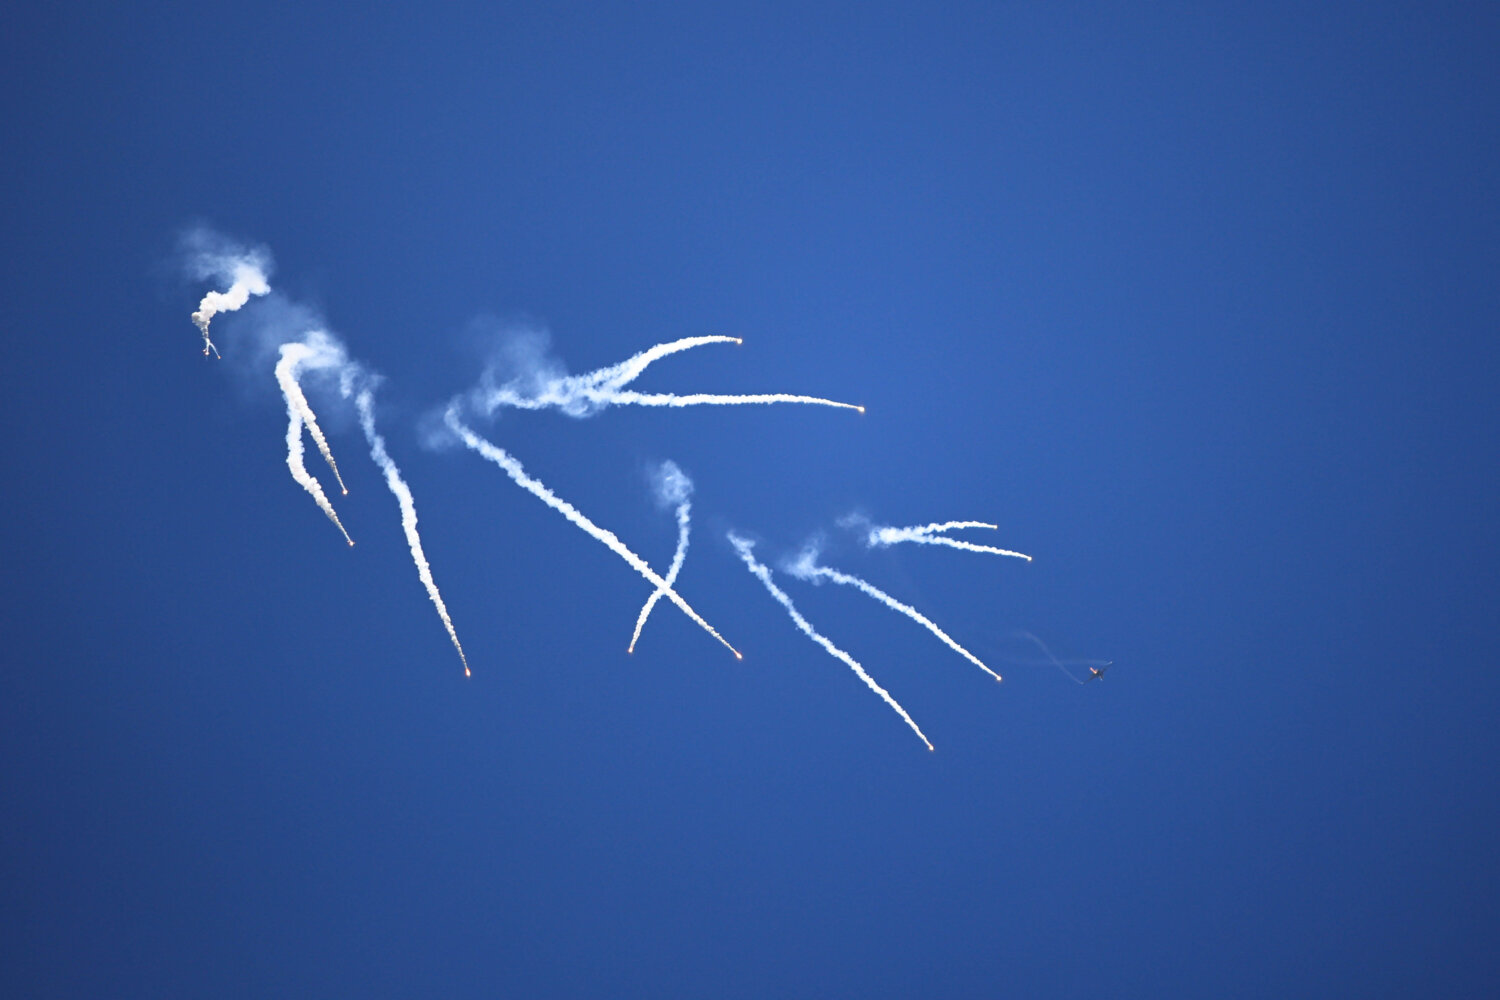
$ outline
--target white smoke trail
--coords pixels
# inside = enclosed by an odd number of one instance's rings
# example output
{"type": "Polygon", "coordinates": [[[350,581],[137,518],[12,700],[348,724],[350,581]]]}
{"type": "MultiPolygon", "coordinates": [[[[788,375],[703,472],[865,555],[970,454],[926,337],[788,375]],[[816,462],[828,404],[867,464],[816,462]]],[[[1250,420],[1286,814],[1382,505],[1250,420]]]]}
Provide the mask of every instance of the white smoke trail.
{"type": "MultiPolygon", "coordinates": [[[[366,387],[355,394],[355,404],[363,432],[370,447],[371,457],[383,472],[389,489],[396,497],[401,511],[402,525],[420,580],[427,591],[462,662],[466,677],[471,676],[469,665],[447,609],[437,587],[417,530],[417,516],[412,493],[386,449],[384,438],[375,429],[372,392],[366,387]]],[[[352,390],[352,371],[345,371],[343,382],[344,394],[346,398],[352,390]]]]}
{"type": "Polygon", "coordinates": [[[951,521],[904,529],[923,534],[931,534],[963,529],[981,529],[998,530],[998,525],[985,522],[971,521],[951,521]]]}
{"type": "Polygon", "coordinates": [[[741,654],[731,645],[678,594],[667,581],[654,572],[644,560],[633,552],[613,533],[598,526],[569,503],[559,497],[539,481],[527,475],[521,463],[502,449],[480,437],[461,421],[455,405],[450,405],[444,415],[445,423],[468,447],[499,466],[518,484],[617,554],[676,605],[696,623],[742,660],[741,654]]]}
{"type": "Polygon", "coordinates": [[[298,374],[303,367],[347,369],[350,363],[345,355],[342,347],[324,331],[313,331],[307,334],[307,341],[284,344],[280,349],[281,360],[276,367],[276,376],[290,407],[295,405],[316,445],[335,476],[343,495],[348,494],[327,441],[297,381],[298,374]]]}
{"type": "Polygon", "coordinates": [[[865,407],[812,396],[785,394],[726,395],[718,394],[644,394],[623,390],[625,386],[640,376],[648,366],[666,356],[707,344],[744,342],[739,338],[714,335],[687,338],[660,344],[639,353],[623,362],[581,375],[567,376],[532,370],[502,385],[485,384],[474,393],[473,403],[488,416],[501,407],[535,410],[555,407],[573,416],[585,416],[611,405],[636,405],[658,407],[798,403],[851,409],[863,413],[865,407]]]}
{"type": "Polygon", "coordinates": [[[204,340],[203,354],[220,354],[208,335],[210,321],[217,313],[235,311],[244,306],[252,295],[259,296],[268,294],[270,290],[267,279],[269,256],[264,250],[248,250],[234,246],[204,231],[189,235],[185,242],[190,255],[189,265],[199,277],[213,277],[230,282],[225,292],[210,291],[202,299],[198,309],[191,317],[193,323],[199,328],[204,340]]]}
{"type": "MultiPolygon", "coordinates": [[[[287,436],[287,464],[295,481],[311,494],[317,504],[339,529],[350,546],[354,545],[319,483],[305,468],[301,431],[305,425],[312,429],[312,412],[296,381],[295,372],[301,362],[320,356],[318,350],[306,343],[289,343],[281,347],[281,359],[276,366],[275,375],[286,399],[289,421],[287,436]]],[[[314,434],[315,440],[321,436],[319,432],[314,434]]]]}
{"type": "Polygon", "coordinates": [[[997,526],[981,522],[950,522],[946,525],[934,525],[900,528],[888,526],[873,526],[869,528],[865,544],[869,547],[884,547],[903,542],[946,546],[966,551],[994,554],[1032,561],[1032,557],[1022,553],[955,539],[936,533],[949,527],[980,527],[993,529],[997,526]]]}
{"type": "Polygon", "coordinates": [[[892,609],[910,618],[925,628],[945,644],[998,681],[1002,678],[969,651],[959,644],[937,625],[914,608],[903,603],[858,577],[829,568],[817,565],[818,549],[810,546],[802,551],[786,569],[797,578],[813,582],[826,579],[841,584],[854,587],[892,609]]]}
{"type": "MultiPolygon", "coordinates": [[[[665,581],[669,585],[674,585],[684,563],[689,543],[692,481],[674,462],[667,461],[662,464],[657,477],[656,489],[659,500],[665,504],[677,503],[676,516],[679,531],[677,545],[665,581]]],[[[659,587],[650,595],[639,614],[628,650],[632,654],[650,613],[663,594],[659,587]]]]}
{"type": "Polygon", "coordinates": [[[849,409],[864,413],[865,406],[845,403],[819,397],[788,394],[759,394],[741,395],[695,394],[684,395],[660,393],[650,394],[626,391],[611,394],[608,398],[609,403],[655,407],[680,407],[700,405],[736,405],[790,403],[806,404],[849,409]]]}
{"type": "Polygon", "coordinates": [[[731,531],[727,537],[752,574],[760,580],[769,592],[786,610],[799,630],[825,649],[828,653],[848,666],[863,680],[865,684],[895,710],[931,751],[933,746],[910,716],[898,702],[867,673],[859,663],[821,634],[798,612],[789,596],[773,582],[769,568],[757,561],[752,554],[754,542],[731,531]]]}
{"type": "Polygon", "coordinates": [[[732,343],[738,345],[744,343],[741,338],[718,335],[710,335],[681,339],[656,345],[617,365],[598,370],[582,377],[598,385],[613,389],[620,389],[636,379],[654,362],[670,355],[701,346],[718,343],[732,343]]]}

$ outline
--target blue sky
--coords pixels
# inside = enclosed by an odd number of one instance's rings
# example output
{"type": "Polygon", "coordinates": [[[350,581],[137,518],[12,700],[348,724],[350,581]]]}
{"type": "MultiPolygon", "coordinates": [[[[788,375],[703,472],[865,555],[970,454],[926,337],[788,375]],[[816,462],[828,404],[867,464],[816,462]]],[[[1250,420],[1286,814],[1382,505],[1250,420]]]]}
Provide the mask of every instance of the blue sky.
{"type": "Polygon", "coordinates": [[[1496,979],[1496,568],[1497,15],[1481,5],[685,5],[223,6],[8,10],[0,36],[5,324],[0,731],[1,986],[16,996],[1482,996],[1496,979]],[[742,336],[658,362],[637,384],[643,392],[806,393],[866,405],[867,413],[794,406],[502,413],[483,431],[661,571],[674,550],[674,517],[652,502],[649,470],[671,458],[695,480],[693,541],[680,590],[746,657],[740,663],[664,602],[628,657],[629,630],[651,587],[612,554],[469,452],[429,447],[432,410],[473,384],[508,329],[548,329],[552,356],[576,374],[681,336],[742,336]],[[337,499],[352,550],[286,473],[284,406],[252,331],[269,323],[266,300],[214,323],[224,361],[205,360],[188,316],[210,285],[185,279],[175,241],[196,224],[272,251],[276,294],[316,314],[381,385],[379,424],[416,497],[425,547],[475,675],[463,672],[412,567],[397,512],[346,406],[313,396],[351,493],[337,499]],[[997,684],[915,626],[849,589],[777,577],[803,613],[896,696],[937,746],[931,755],[885,704],[797,631],[725,541],[735,529],[773,566],[822,531],[828,561],[915,605],[1006,676],[997,684]],[[893,525],[972,517],[1001,526],[981,540],[1033,554],[1031,564],[921,546],[868,552],[836,521],[854,511],[893,525]],[[1024,630],[1069,660],[1112,659],[1106,680],[1076,686],[1018,637],[1024,630]]]}

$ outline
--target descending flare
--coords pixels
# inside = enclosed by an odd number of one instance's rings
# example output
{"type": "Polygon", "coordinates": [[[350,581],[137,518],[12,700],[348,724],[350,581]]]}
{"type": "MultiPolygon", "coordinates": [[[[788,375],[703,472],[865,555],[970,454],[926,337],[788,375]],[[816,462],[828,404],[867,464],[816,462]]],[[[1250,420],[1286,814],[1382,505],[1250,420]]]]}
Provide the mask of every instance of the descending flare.
{"type": "Polygon", "coordinates": [[[611,405],[636,405],[656,407],[798,403],[851,409],[863,413],[865,407],[812,396],[776,393],[750,395],[643,393],[627,391],[623,388],[637,378],[654,362],[672,354],[708,344],[743,342],[740,338],[713,335],[686,338],[657,345],[635,355],[623,362],[581,375],[567,376],[548,371],[530,370],[500,386],[488,383],[475,392],[474,402],[483,413],[490,414],[502,406],[532,410],[556,407],[573,416],[585,416],[611,405]]]}
{"type": "MultiPolygon", "coordinates": [[[[317,350],[305,343],[290,343],[281,346],[281,359],[276,366],[275,375],[286,399],[289,421],[287,436],[287,464],[295,481],[311,494],[319,507],[339,529],[350,546],[354,544],[338,517],[317,479],[306,470],[301,432],[305,425],[311,430],[315,425],[312,412],[295,378],[295,371],[302,362],[317,355],[317,350]]],[[[321,440],[321,432],[314,432],[314,440],[321,440]]],[[[324,452],[331,465],[331,454],[324,452]]],[[[326,449],[326,440],[321,446],[326,449]]]]}
{"type": "Polygon", "coordinates": [[[826,579],[837,583],[853,587],[920,624],[949,647],[998,681],[1002,678],[929,619],[914,608],[899,601],[890,595],[858,577],[829,568],[817,565],[818,549],[809,546],[787,568],[790,573],[800,579],[814,582],[826,579]]]}
{"type": "MultiPolygon", "coordinates": [[[[417,515],[411,490],[401,476],[398,468],[386,450],[384,438],[375,430],[372,392],[368,389],[361,389],[354,397],[361,427],[369,445],[372,458],[384,474],[388,487],[398,500],[402,518],[402,527],[421,581],[434,605],[451,640],[461,659],[466,677],[471,676],[466,657],[444,602],[438,590],[429,564],[425,556],[417,529],[417,515]]],[[[345,384],[345,396],[350,392],[347,378],[345,384]]]]}
{"type": "Polygon", "coordinates": [[[461,421],[454,406],[450,405],[444,414],[445,423],[468,447],[499,466],[518,484],[617,554],[676,605],[696,623],[742,660],[742,655],[687,603],[664,579],[654,572],[644,560],[632,551],[612,532],[598,526],[569,503],[559,497],[538,480],[528,476],[520,462],[503,450],[477,435],[461,421]]]}
{"type": "MultiPolygon", "coordinates": [[[[657,477],[656,489],[659,500],[666,504],[677,503],[676,517],[679,529],[677,545],[665,581],[669,586],[675,583],[684,562],[689,542],[692,482],[674,462],[667,461],[662,464],[657,477]]],[[[663,594],[663,590],[659,588],[650,595],[639,614],[628,650],[632,654],[645,623],[655,605],[663,594]]]]}
{"type": "Polygon", "coordinates": [[[815,630],[811,625],[796,609],[789,596],[774,583],[769,569],[755,559],[752,553],[754,542],[731,531],[727,537],[752,574],[760,580],[769,592],[788,613],[799,630],[825,649],[832,656],[849,666],[864,683],[894,709],[931,751],[933,746],[910,716],[883,687],[876,683],[857,661],[815,630]]]}
{"type": "Polygon", "coordinates": [[[282,359],[276,367],[276,376],[291,407],[294,399],[301,416],[318,449],[335,476],[344,496],[349,492],[343,482],[329,445],[296,379],[301,368],[311,361],[315,367],[329,367],[346,368],[348,364],[341,348],[321,331],[313,331],[306,342],[283,344],[280,350],[282,359]]]}

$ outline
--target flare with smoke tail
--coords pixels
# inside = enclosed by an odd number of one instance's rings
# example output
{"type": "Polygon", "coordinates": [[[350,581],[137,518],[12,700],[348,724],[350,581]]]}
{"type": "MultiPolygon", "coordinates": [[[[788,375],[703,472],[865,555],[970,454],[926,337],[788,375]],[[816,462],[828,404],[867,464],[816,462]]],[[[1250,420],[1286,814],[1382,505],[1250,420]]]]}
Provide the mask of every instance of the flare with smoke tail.
{"type": "Polygon", "coordinates": [[[623,362],[582,375],[570,376],[557,373],[535,358],[527,359],[526,369],[501,385],[495,385],[493,371],[487,372],[480,388],[472,395],[472,404],[487,417],[502,407],[534,410],[556,408],[575,417],[588,416],[610,405],[633,405],[661,407],[795,403],[850,409],[863,413],[865,407],[817,397],[777,393],[744,395],[639,393],[623,389],[657,360],[682,351],[709,344],[743,342],[740,338],[714,335],[686,338],[653,346],[623,362]]]}
{"type": "MultiPolygon", "coordinates": [[[[675,504],[678,527],[678,542],[665,581],[669,585],[674,585],[683,565],[689,544],[692,482],[673,461],[664,461],[657,473],[655,487],[658,500],[664,505],[675,504]]],[[[633,653],[645,624],[652,610],[664,593],[659,587],[648,598],[639,614],[627,652],[633,653]]]]}
{"type": "MultiPolygon", "coordinates": [[[[301,433],[304,427],[311,428],[312,412],[296,380],[296,372],[301,362],[314,355],[314,350],[305,343],[288,343],[281,348],[281,358],[274,371],[286,401],[289,423],[286,437],[288,450],[287,463],[293,479],[311,495],[318,506],[338,528],[350,546],[354,544],[316,478],[307,471],[304,461],[304,450],[301,433]]],[[[316,441],[320,433],[314,435],[316,441]]]]}
{"type": "Polygon", "coordinates": [[[768,567],[756,560],[753,554],[754,542],[731,531],[728,535],[729,540],[751,573],[757,577],[776,601],[787,611],[796,627],[831,655],[851,668],[863,682],[893,708],[931,751],[933,746],[906,710],[882,687],[872,678],[856,660],[814,629],[812,625],[798,612],[789,596],[775,584],[768,567]]]}
{"type": "Polygon", "coordinates": [[[797,578],[815,583],[826,580],[855,588],[897,612],[904,615],[925,628],[946,645],[999,682],[1001,677],[969,651],[959,644],[937,625],[914,608],[899,601],[861,578],[816,564],[820,551],[814,546],[808,546],[787,567],[787,571],[797,578]]]}
{"type": "MultiPolygon", "coordinates": [[[[419,578],[435,607],[451,641],[461,659],[466,677],[471,675],[467,660],[448,611],[435,582],[430,565],[424,553],[417,527],[417,515],[412,493],[386,449],[384,438],[375,429],[373,395],[369,388],[361,388],[355,395],[354,399],[361,427],[370,448],[371,458],[382,471],[389,489],[396,498],[401,512],[402,525],[419,578]]],[[[346,372],[341,381],[343,393],[347,397],[352,392],[353,372],[346,372]]]]}
{"type": "MultiPolygon", "coordinates": [[[[952,547],[959,550],[1018,558],[1030,562],[1032,557],[1022,553],[974,543],[949,537],[941,533],[949,530],[965,528],[979,528],[997,530],[999,526],[982,522],[956,521],[912,527],[869,526],[865,541],[867,547],[885,547],[904,542],[952,547]]],[[[844,524],[852,526],[858,523],[851,519],[845,519],[844,524]]]]}

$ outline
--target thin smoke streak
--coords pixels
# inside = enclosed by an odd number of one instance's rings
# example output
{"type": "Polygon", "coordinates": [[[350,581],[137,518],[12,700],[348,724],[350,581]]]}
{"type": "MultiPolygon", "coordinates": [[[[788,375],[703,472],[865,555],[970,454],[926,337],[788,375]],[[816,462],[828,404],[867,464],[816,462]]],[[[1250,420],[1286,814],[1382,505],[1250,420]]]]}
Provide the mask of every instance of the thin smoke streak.
{"type": "MultiPolygon", "coordinates": [[[[417,528],[418,519],[412,492],[387,451],[384,438],[376,430],[374,419],[373,396],[367,387],[356,394],[355,403],[361,427],[370,448],[371,458],[383,472],[388,487],[397,500],[401,513],[402,525],[419,578],[436,608],[445,629],[460,657],[466,677],[472,676],[469,665],[448,611],[435,582],[430,565],[425,555],[417,528]]],[[[349,392],[346,379],[345,396],[349,392]]]]}
{"type": "Polygon", "coordinates": [[[735,405],[787,403],[816,405],[854,410],[860,413],[865,413],[865,407],[818,397],[788,394],[752,394],[742,395],[696,394],[683,395],[662,393],[646,394],[630,391],[611,393],[608,397],[610,403],[656,407],[681,407],[701,405],[735,405]]]}
{"type": "Polygon", "coordinates": [[[877,683],[852,656],[836,646],[816,630],[798,611],[788,595],[774,583],[769,568],[757,561],[753,555],[754,542],[731,531],[727,537],[752,574],[760,580],[775,600],[783,606],[798,629],[823,648],[832,656],[849,666],[864,683],[894,709],[931,751],[934,747],[909,714],[886,690],[877,683]]]}

